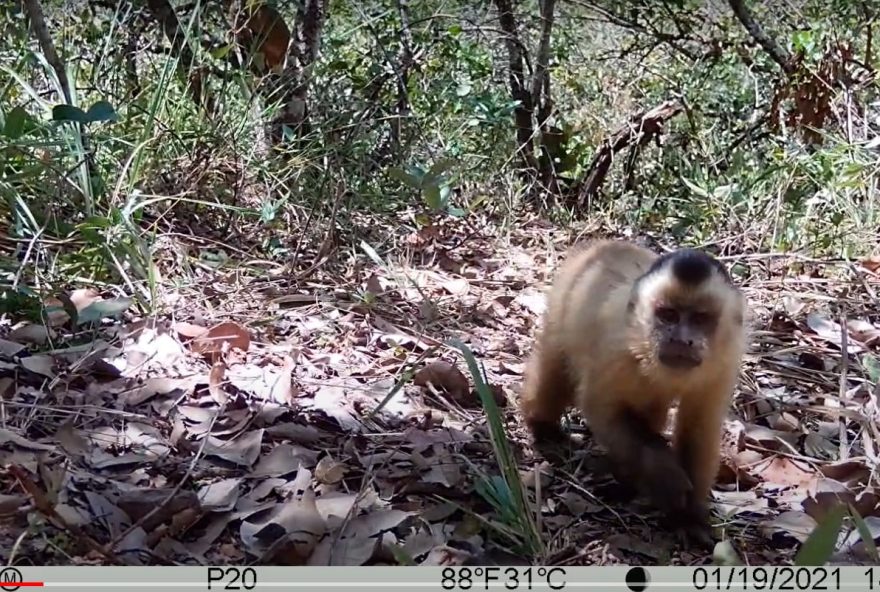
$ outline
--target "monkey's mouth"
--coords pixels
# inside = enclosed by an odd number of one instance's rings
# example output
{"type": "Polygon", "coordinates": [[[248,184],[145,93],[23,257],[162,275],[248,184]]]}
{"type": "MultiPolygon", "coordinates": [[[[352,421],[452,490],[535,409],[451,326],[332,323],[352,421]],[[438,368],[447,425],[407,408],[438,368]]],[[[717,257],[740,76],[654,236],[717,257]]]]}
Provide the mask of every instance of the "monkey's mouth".
{"type": "Polygon", "coordinates": [[[659,352],[658,358],[661,363],[666,366],[675,369],[691,369],[700,365],[702,361],[701,356],[692,348],[685,346],[680,346],[668,345],[659,352]]]}

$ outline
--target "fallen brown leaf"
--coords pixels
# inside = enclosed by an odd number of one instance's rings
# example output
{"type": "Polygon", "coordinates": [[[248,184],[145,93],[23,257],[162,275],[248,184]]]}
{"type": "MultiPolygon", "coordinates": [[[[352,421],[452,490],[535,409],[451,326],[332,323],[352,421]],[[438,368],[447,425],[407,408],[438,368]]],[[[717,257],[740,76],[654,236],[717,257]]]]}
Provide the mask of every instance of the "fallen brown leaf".
{"type": "Polygon", "coordinates": [[[91,444],[89,440],[75,428],[71,421],[67,421],[59,427],[55,434],[55,439],[69,455],[82,457],[91,450],[91,444]]]}
{"type": "Polygon", "coordinates": [[[16,446],[26,450],[41,451],[52,451],[55,447],[51,445],[43,444],[34,442],[23,437],[6,428],[0,428],[0,445],[11,443],[16,446]]]}
{"type": "Polygon", "coordinates": [[[442,285],[443,289],[454,296],[462,296],[468,293],[470,288],[469,282],[464,278],[455,278],[446,281],[442,285]]]}
{"type": "Polygon", "coordinates": [[[81,288],[72,291],[69,296],[71,302],[75,307],[78,313],[94,303],[103,300],[103,299],[99,292],[92,288],[81,288]]]}
{"type": "Polygon", "coordinates": [[[234,322],[224,322],[210,328],[207,332],[195,338],[190,342],[190,346],[193,351],[200,354],[211,356],[224,352],[228,348],[235,348],[245,352],[250,348],[250,334],[244,327],[234,322]]]}
{"type": "Polygon", "coordinates": [[[308,566],[361,566],[372,558],[379,543],[378,539],[370,537],[359,536],[335,538],[331,535],[325,537],[317,546],[307,562],[308,566]]]}
{"type": "Polygon", "coordinates": [[[14,495],[0,494],[0,516],[5,516],[18,513],[20,508],[27,503],[28,499],[25,495],[12,494],[14,495]]]}
{"type": "Polygon", "coordinates": [[[135,522],[145,519],[141,526],[147,531],[152,531],[156,526],[169,520],[175,515],[184,510],[191,508],[200,509],[198,496],[194,492],[182,489],[175,492],[171,489],[159,489],[139,488],[121,493],[117,500],[116,505],[121,509],[135,522]],[[151,514],[158,506],[159,510],[151,514]]]}
{"type": "Polygon", "coordinates": [[[11,341],[25,344],[44,345],[55,338],[55,332],[43,325],[39,324],[25,324],[11,331],[7,335],[7,339],[11,341]]]}
{"type": "Polygon", "coordinates": [[[802,543],[806,540],[816,527],[817,523],[813,518],[806,513],[801,511],[791,510],[783,513],[773,519],[763,523],[762,527],[769,536],[776,532],[782,532],[796,539],[802,543]]]}
{"type": "Polygon", "coordinates": [[[343,464],[335,461],[331,456],[328,455],[321,458],[314,470],[317,481],[323,484],[333,484],[342,480],[348,468],[343,464]]]}
{"type": "Polygon", "coordinates": [[[460,370],[455,365],[439,360],[429,364],[417,372],[413,379],[413,384],[422,387],[432,385],[437,389],[445,392],[456,402],[464,406],[473,406],[476,402],[470,396],[470,385],[468,380],[460,370]]]}
{"type": "Polygon", "coordinates": [[[3,339],[0,339],[0,357],[10,359],[27,349],[25,345],[3,339]]]}
{"type": "Polygon", "coordinates": [[[767,485],[788,486],[796,486],[804,484],[814,478],[814,473],[807,464],[796,461],[786,457],[779,456],[775,456],[768,459],[764,462],[752,467],[751,472],[761,477],[767,485]]]}
{"type": "Polygon", "coordinates": [[[226,512],[232,510],[235,506],[239,498],[241,484],[243,480],[236,478],[227,478],[209,484],[202,487],[198,493],[198,497],[202,506],[206,511],[217,512],[226,512]]]}
{"type": "Polygon", "coordinates": [[[250,431],[230,441],[220,439],[211,435],[207,436],[208,440],[204,448],[205,456],[212,456],[242,466],[252,466],[259,456],[264,432],[262,429],[250,431]]]}
{"type": "Polygon", "coordinates": [[[205,335],[209,329],[203,326],[184,322],[175,322],[172,326],[173,330],[177,332],[179,336],[185,340],[193,339],[205,335]]]}
{"type": "Polygon", "coordinates": [[[859,263],[860,265],[869,271],[876,273],[880,268],[880,255],[873,255],[860,260],[859,263]]]}
{"type": "Polygon", "coordinates": [[[20,362],[21,366],[31,372],[50,378],[54,378],[55,374],[54,370],[55,362],[51,356],[47,355],[34,355],[21,358],[20,362]]]}
{"type": "Polygon", "coordinates": [[[261,556],[264,561],[280,564],[295,565],[305,565],[326,530],[326,526],[316,506],[314,493],[309,487],[299,499],[293,499],[278,505],[263,517],[243,520],[240,527],[240,533],[242,540],[252,552],[261,556]]]}

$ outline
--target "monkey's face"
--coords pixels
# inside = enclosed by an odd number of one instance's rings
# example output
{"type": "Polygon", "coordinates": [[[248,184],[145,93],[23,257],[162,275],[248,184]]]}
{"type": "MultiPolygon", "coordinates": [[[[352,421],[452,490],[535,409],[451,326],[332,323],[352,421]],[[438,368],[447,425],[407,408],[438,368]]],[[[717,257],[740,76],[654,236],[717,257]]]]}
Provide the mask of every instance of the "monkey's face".
{"type": "Polygon", "coordinates": [[[691,307],[660,304],[654,308],[653,336],[657,358],[662,365],[677,370],[689,370],[701,365],[707,353],[710,338],[717,322],[717,316],[712,312],[691,307]]]}

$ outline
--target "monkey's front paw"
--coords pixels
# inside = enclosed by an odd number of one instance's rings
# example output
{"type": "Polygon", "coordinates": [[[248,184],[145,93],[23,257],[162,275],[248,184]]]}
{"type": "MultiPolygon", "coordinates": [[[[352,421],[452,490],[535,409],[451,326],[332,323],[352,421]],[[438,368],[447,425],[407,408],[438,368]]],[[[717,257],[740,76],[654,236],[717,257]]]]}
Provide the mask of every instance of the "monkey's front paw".
{"type": "Polygon", "coordinates": [[[536,445],[545,444],[562,443],[568,439],[559,422],[557,421],[553,422],[541,420],[527,420],[526,424],[536,445]]]}
{"type": "Polygon", "coordinates": [[[709,524],[710,514],[708,506],[705,501],[696,499],[690,495],[687,506],[683,515],[683,522],[687,524],[701,525],[708,526],[709,524]]]}
{"type": "Polygon", "coordinates": [[[713,548],[715,543],[714,537],[709,518],[708,506],[702,502],[690,499],[683,511],[667,515],[665,519],[666,525],[677,532],[679,543],[684,547],[690,547],[705,550],[713,548]]]}
{"type": "Polygon", "coordinates": [[[692,491],[692,484],[687,474],[672,451],[665,447],[652,450],[645,462],[642,484],[646,494],[663,513],[673,515],[679,514],[687,510],[692,491]]]}
{"type": "Polygon", "coordinates": [[[562,429],[558,422],[553,423],[549,422],[528,422],[528,427],[532,435],[534,449],[552,463],[563,462],[570,452],[571,439],[562,429]]]}
{"type": "Polygon", "coordinates": [[[705,550],[713,549],[715,542],[711,527],[707,522],[693,522],[683,525],[679,530],[683,546],[690,547],[694,547],[705,550]]]}

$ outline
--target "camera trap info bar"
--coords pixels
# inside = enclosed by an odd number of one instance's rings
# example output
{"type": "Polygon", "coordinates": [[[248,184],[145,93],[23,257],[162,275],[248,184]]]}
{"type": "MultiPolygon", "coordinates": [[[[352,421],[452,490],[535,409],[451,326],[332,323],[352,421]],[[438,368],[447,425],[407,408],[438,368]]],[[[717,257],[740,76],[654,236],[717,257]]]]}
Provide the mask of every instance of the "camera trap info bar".
{"type": "Polygon", "coordinates": [[[283,591],[315,590],[353,592],[357,590],[388,592],[413,589],[418,591],[483,590],[589,591],[644,592],[653,590],[676,591],[688,590],[715,591],[838,590],[880,592],[880,566],[812,567],[725,567],[707,566],[685,567],[635,567],[619,566],[597,567],[541,566],[372,567],[280,567],[270,566],[248,567],[223,566],[205,567],[175,567],[17,566],[0,568],[0,591],[9,592],[51,590],[55,592],[80,592],[109,589],[135,592],[136,590],[245,592],[260,590],[283,591]]]}

